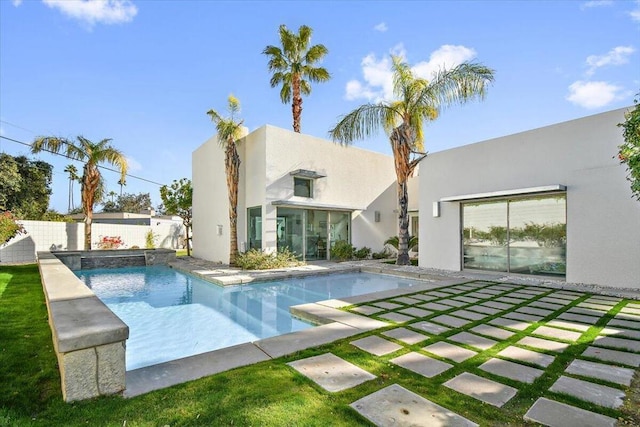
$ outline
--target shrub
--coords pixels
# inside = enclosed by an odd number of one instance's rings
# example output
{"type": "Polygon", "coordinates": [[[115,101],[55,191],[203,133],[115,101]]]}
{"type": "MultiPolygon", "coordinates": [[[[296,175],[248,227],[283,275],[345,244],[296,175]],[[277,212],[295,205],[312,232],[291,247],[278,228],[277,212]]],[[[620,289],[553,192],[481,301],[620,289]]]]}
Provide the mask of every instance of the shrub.
{"type": "Polygon", "coordinates": [[[349,242],[342,240],[340,240],[335,243],[330,252],[332,261],[341,261],[350,260],[353,258],[355,249],[349,242]]]}
{"type": "Polygon", "coordinates": [[[26,233],[22,225],[17,223],[15,216],[9,211],[5,211],[0,214],[0,244],[4,244],[17,235],[24,233],[26,233]]]}
{"type": "Polygon", "coordinates": [[[98,249],[117,249],[124,245],[124,242],[122,241],[120,236],[100,236],[100,239],[97,244],[98,249]]]}
{"type": "Polygon", "coordinates": [[[159,236],[155,234],[154,234],[152,230],[150,228],[149,230],[146,234],[145,239],[145,248],[147,249],[151,249],[155,248],[155,239],[159,236]]]}
{"type": "Polygon", "coordinates": [[[390,258],[394,257],[390,250],[386,247],[384,247],[382,251],[372,253],[371,256],[374,259],[384,259],[390,258]]]}
{"type": "Polygon", "coordinates": [[[356,259],[360,260],[369,258],[371,254],[371,248],[365,247],[360,248],[354,251],[353,255],[356,259]]]}
{"type": "Polygon", "coordinates": [[[302,265],[304,265],[304,263],[298,260],[295,254],[288,249],[285,248],[277,252],[265,252],[261,250],[253,249],[243,253],[239,253],[236,259],[236,265],[246,270],[260,270],[280,268],[291,267],[302,265]]]}

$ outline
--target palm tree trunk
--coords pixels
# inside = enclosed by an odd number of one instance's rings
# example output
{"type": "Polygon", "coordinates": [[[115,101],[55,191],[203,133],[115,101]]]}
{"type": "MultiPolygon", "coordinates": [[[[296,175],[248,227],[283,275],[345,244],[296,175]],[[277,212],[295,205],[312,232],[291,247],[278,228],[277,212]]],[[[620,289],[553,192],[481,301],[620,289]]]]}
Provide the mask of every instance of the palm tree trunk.
{"type": "Polygon", "coordinates": [[[293,126],[294,132],[301,133],[301,124],[302,102],[300,83],[301,78],[299,74],[294,74],[293,77],[292,82],[293,100],[292,104],[293,126]]]}
{"type": "Polygon", "coordinates": [[[68,205],[68,212],[71,212],[72,208],[72,180],[70,177],[69,182],[69,186],[68,205]]]}
{"type": "Polygon", "coordinates": [[[99,171],[91,164],[87,163],[84,167],[84,170],[82,186],[82,206],[85,216],[85,231],[84,250],[91,250],[92,232],[92,225],[93,209],[96,189],[98,188],[100,177],[99,171]]]}
{"type": "Polygon", "coordinates": [[[394,129],[390,137],[394,158],[397,181],[397,188],[399,212],[398,248],[397,265],[410,265],[408,242],[409,238],[408,194],[408,179],[411,175],[413,171],[410,160],[411,151],[410,144],[412,140],[412,132],[411,127],[407,124],[402,124],[394,129]]]}
{"type": "Polygon", "coordinates": [[[237,234],[237,214],[238,192],[239,174],[240,158],[237,151],[235,141],[229,139],[225,152],[225,164],[227,184],[228,189],[229,205],[230,235],[230,251],[229,264],[234,267],[238,253],[237,234]]]}

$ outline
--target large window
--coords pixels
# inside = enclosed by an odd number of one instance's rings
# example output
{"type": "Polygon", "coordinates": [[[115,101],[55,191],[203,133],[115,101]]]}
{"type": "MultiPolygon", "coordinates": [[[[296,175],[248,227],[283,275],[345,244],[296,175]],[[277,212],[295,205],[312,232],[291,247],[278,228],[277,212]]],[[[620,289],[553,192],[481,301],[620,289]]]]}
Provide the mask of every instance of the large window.
{"type": "Polygon", "coordinates": [[[463,204],[463,268],[469,268],[527,274],[535,274],[564,276],[566,269],[566,195],[555,195],[463,204]]]}
{"type": "Polygon", "coordinates": [[[344,212],[278,207],[277,212],[277,243],[278,251],[286,247],[300,258],[306,260],[324,260],[330,258],[330,248],[339,240],[350,242],[350,213],[344,212]]]}
{"type": "Polygon", "coordinates": [[[248,228],[247,226],[248,233],[248,249],[262,249],[262,208],[260,206],[256,207],[248,208],[247,213],[248,228]]]}

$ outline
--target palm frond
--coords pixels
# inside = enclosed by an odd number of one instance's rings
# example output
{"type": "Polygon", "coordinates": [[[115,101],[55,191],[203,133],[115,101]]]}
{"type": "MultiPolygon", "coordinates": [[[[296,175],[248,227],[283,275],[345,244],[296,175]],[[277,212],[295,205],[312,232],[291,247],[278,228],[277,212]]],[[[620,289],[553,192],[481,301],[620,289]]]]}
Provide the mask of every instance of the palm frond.
{"type": "Polygon", "coordinates": [[[488,85],[494,81],[494,71],[486,66],[476,63],[463,63],[454,68],[437,72],[430,84],[424,91],[423,96],[437,101],[439,108],[466,102],[476,97],[482,99],[486,92],[488,85]]]}
{"type": "Polygon", "coordinates": [[[323,44],[319,44],[311,47],[306,53],[304,58],[304,62],[308,64],[313,64],[319,61],[328,54],[328,50],[323,44]]]}
{"type": "Polygon", "coordinates": [[[319,67],[312,67],[308,65],[304,67],[302,74],[306,77],[312,82],[324,82],[330,80],[331,76],[329,72],[325,68],[319,67]]]}
{"type": "Polygon", "coordinates": [[[328,132],[332,140],[344,145],[348,145],[355,141],[367,138],[377,133],[382,125],[385,124],[390,116],[396,113],[391,106],[383,103],[378,104],[366,104],[341,117],[335,127],[328,132]]]}

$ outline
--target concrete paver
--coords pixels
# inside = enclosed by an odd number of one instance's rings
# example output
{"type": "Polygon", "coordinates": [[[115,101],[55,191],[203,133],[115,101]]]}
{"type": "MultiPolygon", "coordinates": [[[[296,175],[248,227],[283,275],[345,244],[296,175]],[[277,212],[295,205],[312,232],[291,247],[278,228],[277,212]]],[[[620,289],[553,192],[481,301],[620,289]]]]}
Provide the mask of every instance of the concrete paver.
{"type": "Polygon", "coordinates": [[[581,332],[577,332],[560,329],[545,326],[541,326],[537,328],[531,333],[538,335],[568,341],[575,341],[581,336],[581,332]]]}
{"type": "Polygon", "coordinates": [[[355,307],[351,310],[361,314],[368,315],[366,316],[372,315],[386,310],[383,309],[378,307],[368,306],[364,305],[364,306],[355,307]]]}
{"type": "Polygon", "coordinates": [[[421,308],[429,310],[438,311],[444,311],[454,309],[452,308],[454,307],[442,304],[438,302],[429,302],[418,306],[421,308]]]}
{"type": "Polygon", "coordinates": [[[501,407],[517,394],[517,389],[473,374],[465,372],[444,383],[443,385],[461,393],[497,407],[501,407]]]}
{"type": "Polygon", "coordinates": [[[548,399],[544,398],[539,398],[524,416],[524,420],[539,423],[546,426],[553,427],[614,427],[616,424],[616,419],[548,399]]]}
{"type": "Polygon", "coordinates": [[[406,315],[401,313],[393,312],[390,312],[378,315],[378,317],[385,320],[389,320],[396,323],[403,323],[415,319],[414,317],[406,315]]]}
{"type": "Polygon", "coordinates": [[[618,326],[626,328],[635,329],[640,330],[640,322],[635,321],[631,320],[627,320],[618,318],[614,318],[609,321],[608,325],[611,326],[618,326]]]}
{"type": "Polygon", "coordinates": [[[532,337],[525,337],[518,341],[517,344],[544,350],[551,351],[559,353],[565,351],[569,346],[569,344],[540,338],[532,337]]]}
{"type": "Polygon", "coordinates": [[[604,361],[613,362],[635,367],[640,367],[640,354],[633,353],[590,346],[582,354],[582,356],[595,358],[604,361]]]}
{"type": "Polygon", "coordinates": [[[486,350],[498,343],[493,340],[483,337],[467,332],[461,332],[452,336],[448,337],[449,340],[460,343],[468,345],[482,350],[486,350]]]}
{"type": "Polygon", "coordinates": [[[362,383],[376,378],[376,376],[330,353],[324,354],[294,361],[287,364],[316,383],[327,391],[336,392],[357,386],[362,383]]]}
{"type": "Polygon", "coordinates": [[[450,314],[455,316],[474,321],[483,319],[484,318],[488,316],[480,313],[479,313],[466,310],[458,310],[456,311],[450,313],[450,314]]]}
{"type": "Polygon", "coordinates": [[[631,339],[640,340],[640,331],[621,328],[603,328],[599,333],[602,335],[612,335],[618,337],[628,338],[631,339]]]}
{"type": "Polygon", "coordinates": [[[504,317],[499,317],[489,321],[490,324],[494,325],[501,326],[511,329],[519,330],[521,331],[526,329],[531,326],[531,324],[517,320],[513,319],[509,319],[504,317]]]}
{"type": "Polygon", "coordinates": [[[502,340],[508,339],[516,333],[500,328],[485,324],[482,324],[471,328],[471,331],[475,332],[482,335],[488,336],[502,340]]]}
{"type": "Polygon", "coordinates": [[[422,341],[428,340],[430,338],[424,335],[405,328],[400,327],[387,331],[383,332],[382,335],[401,341],[409,345],[412,345],[422,341]]]}
{"type": "Polygon", "coordinates": [[[437,302],[448,305],[454,307],[458,308],[463,306],[468,305],[468,303],[460,301],[453,299],[444,299],[437,302]]]}
{"type": "Polygon", "coordinates": [[[439,335],[450,330],[450,328],[440,325],[435,324],[427,321],[422,321],[414,323],[407,325],[415,329],[418,329],[434,335],[439,335]]]}
{"type": "Polygon", "coordinates": [[[506,313],[502,316],[504,317],[512,319],[520,320],[526,322],[531,322],[531,323],[539,321],[543,319],[543,317],[529,314],[522,313],[515,311],[507,313],[506,313]]]}
{"type": "Polygon", "coordinates": [[[400,313],[405,314],[410,316],[419,318],[424,317],[426,317],[434,313],[431,311],[420,308],[414,307],[410,307],[408,308],[397,311],[400,313]]]}
{"type": "Polygon", "coordinates": [[[503,303],[496,301],[488,301],[482,304],[486,306],[499,309],[501,310],[505,310],[509,309],[513,307],[513,304],[509,304],[503,303]]]}
{"type": "Polygon", "coordinates": [[[473,304],[479,301],[480,301],[480,299],[467,296],[458,296],[452,299],[463,302],[467,304],[473,304]]]}
{"type": "Polygon", "coordinates": [[[444,372],[453,366],[453,365],[443,362],[415,352],[412,352],[407,354],[400,356],[390,360],[393,363],[404,368],[412,371],[428,378],[431,378],[444,372]]]}
{"type": "Polygon", "coordinates": [[[392,353],[399,350],[403,348],[402,346],[397,344],[375,335],[371,335],[351,342],[350,344],[354,345],[362,350],[377,356],[381,356],[392,353]]]}
{"type": "Polygon", "coordinates": [[[501,296],[497,298],[494,300],[502,303],[508,303],[516,305],[522,304],[522,303],[526,301],[523,299],[513,298],[509,296],[501,296]]]}
{"type": "Polygon", "coordinates": [[[431,319],[432,321],[444,324],[445,325],[457,328],[464,326],[472,322],[472,321],[452,316],[448,315],[441,315],[431,319]]]}
{"type": "Polygon", "coordinates": [[[478,354],[477,352],[460,347],[443,341],[429,345],[422,349],[426,351],[434,354],[438,356],[452,360],[456,362],[460,363],[478,354]]]}
{"type": "Polygon", "coordinates": [[[560,319],[573,321],[580,322],[590,325],[595,325],[600,319],[599,317],[591,316],[567,312],[561,314],[556,318],[560,319]]]}
{"type": "Polygon", "coordinates": [[[531,306],[545,308],[554,311],[556,311],[564,307],[564,304],[558,304],[550,303],[538,300],[533,302],[532,302],[528,305],[531,306]]]}
{"type": "Polygon", "coordinates": [[[613,348],[631,351],[636,352],[640,352],[640,341],[629,339],[620,338],[608,336],[604,337],[600,336],[595,338],[593,344],[597,346],[611,347],[613,348]]]}
{"type": "Polygon", "coordinates": [[[531,383],[543,374],[544,370],[530,367],[505,360],[493,358],[479,366],[480,369],[493,374],[514,380],[527,383],[531,383]]]}
{"type": "Polygon", "coordinates": [[[399,385],[394,384],[364,397],[349,405],[370,421],[377,426],[420,427],[474,427],[479,425],[406,389],[399,385]]]}
{"type": "Polygon", "coordinates": [[[562,376],[552,385],[549,390],[555,392],[567,394],[588,402],[594,403],[601,406],[611,408],[618,408],[622,405],[625,394],[622,390],[578,379],[562,376]]]}
{"type": "Polygon", "coordinates": [[[392,301],[394,302],[398,302],[409,305],[412,305],[423,302],[421,300],[410,297],[399,297],[397,298],[393,298],[392,301]]]}
{"type": "Polygon", "coordinates": [[[489,307],[482,305],[475,305],[473,306],[467,307],[467,310],[469,310],[490,315],[494,315],[503,310],[501,310],[494,308],[489,307]]]}
{"type": "Polygon", "coordinates": [[[566,329],[574,330],[583,332],[588,330],[592,326],[585,324],[579,323],[563,320],[552,320],[548,322],[545,325],[559,328],[566,329]]]}
{"type": "Polygon", "coordinates": [[[606,364],[588,361],[579,359],[574,359],[566,369],[565,372],[570,374],[599,379],[626,386],[630,385],[635,371],[633,369],[618,367],[606,364]]]}
{"type": "Polygon", "coordinates": [[[551,310],[533,307],[525,306],[517,309],[516,312],[517,312],[538,316],[545,317],[551,314],[555,310],[551,310]]]}
{"type": "Polygon", "coordinates": [[[428,294],[416,294],[411,296],[413,297],[411,298],[417,299],[421,301],[426,302],[434,300],[440,298],[436,296],[428,294]]]}
{"type": "Polygon", "coordinates": [[[529,350],[514,346],[509,346],[496,354],[499,356],[518,361],[521,361],[533,364],[542,367],[548,367],[555,359],[555,357],[550,355],[529,350]]]}
{"type": "Polygon", "coordinates": [[[370,305],[381,308],[389,310],[392,310],[397,308],[404,307],[402,304],[393,303],[391,302],[383,301],[381,302],[371,303],[370,305]]]}

